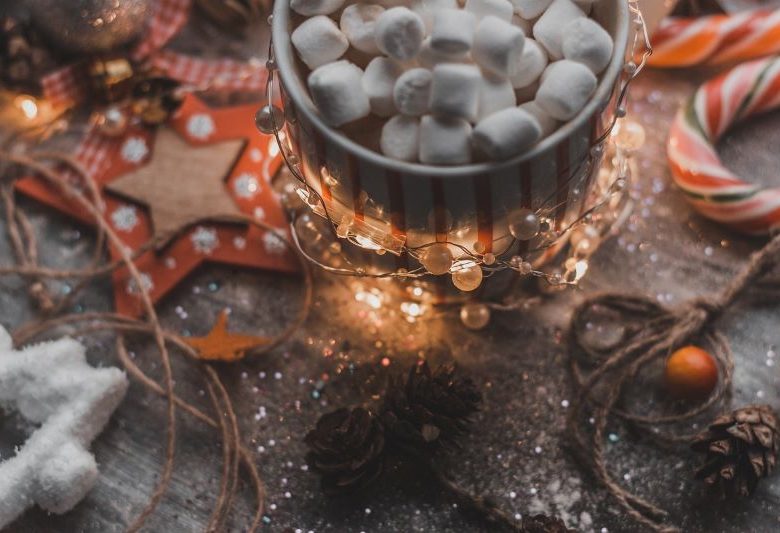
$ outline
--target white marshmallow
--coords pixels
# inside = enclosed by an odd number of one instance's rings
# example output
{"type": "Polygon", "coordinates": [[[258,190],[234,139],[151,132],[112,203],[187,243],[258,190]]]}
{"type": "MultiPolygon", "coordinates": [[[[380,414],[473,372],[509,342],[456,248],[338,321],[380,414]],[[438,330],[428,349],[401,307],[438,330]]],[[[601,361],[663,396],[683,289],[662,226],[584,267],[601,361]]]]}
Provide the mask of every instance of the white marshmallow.
{"type": "Polygon", "coordinates": [[[525,37],[521,29],[505,21],[493,16],[486,16],[478,25],[475,33],[472,54],[474,61],[487,71],[497,76],[506,77],[513,75],[517,68],[519,60],[523,52],[525,37]]]}
{"type": "Polygon", "coordinates": [[[509,107],[514,107],[516,103],[515,93],[511,84],[508,80],[489,77],[483,77],[480,83],[479,99],[478,116],[477,120],[480,121],[496,112],[509,107]]]}
{"type": "Polygon", "coordinates": [[[518,59],[515,66],[514,72],[510,77],[513,87],[518,88],[523,88],[537,81],[544,71],[547,66],[548,62],[547,54],[535,40],[531,39],[526,39],[522,54],[518,59]]]}
{"type": "Polygon", "coordinates": [[[428,115],[421,118],[419,138],[419,159],[423,164],[445,165],[468,164],[471,160],[470,136],[472,129],[469,123],[463,120],[439,118],[428,115]]]}
{"type": "Polygon", "coordinates": [[[429,104],[432,79],[432,74],[430,70],[423,68],[413,68],[403,73],[396,81],[393,91],[393,99],[395,106],[400,113],[404,115],[415,116],[420,116],[427,113],[429,104]]]}
{"type": "Polygon", "coordinates": [[[597,78],[590,69],[579,63],[567,60],[562,60],[551,65],[545,73],[542,83],[536,96],[536,103],[546,112],[554,118],[563,121],[573,118],[586,104],[597,87],[597,78]]]}
{"type": "Polygon", "coordinates": [[[535,24],[533,30],[534,37],[547,51],[551,59],[556,60],[563,58],[562,43],[564,35],[563,29],[570,22],[578,18],[586,17],[585,13],[570,0],[555,0],[539,19],[535,24]]]}
{"type": "Polygon", "coordinates": [[[519,108],[524,110],[535,117],[541,128],[542,133],[542,137],[546,137],[559,128],[559,122],[548,114],[534,101],[530,101],[520,105],[519,108]]]}
{"type": "Polygon", "coordinates": [[[499,160],[506,159],[524,152],[541,138],[542,130],[536,119],[526,111],[515,107],[511,107],[493,114],[478,124],[473,130],[472,139],[476,147],[491,160],[499,160]]]}
{"type": "Polygon", "coordinates": [[[421,17],[425,25],[426,31],[428,34],[432,30],[434,15],[438,10],[449,9],[455,10],[459,9],[458,0],[414,0],[410,8],[421,17]]]}
{"type": "Polygon", "coordinates": [[[344,4],[344,0],[290,0],[290,6],[292,10],[304,16],[327,15],[336,11],[344,4]]]}
{"type": "Polygon", "coordinates": [[[460,10],[443,9],[435,12],[431,34],[431,48],[438,52],[448,54],[458,54],[466,52],[471,49],[476,27],[476,18],[472,13],[460,10]]]}
{"type": "Polygon", "coordinates": [[[434,67],[431,87],[430,108],[432,114],[443,117],[464,119],[470,122],[476,121],[479,99],[479,91],[481,76],[479,69],[475,65],[444,63],[434,67]]]}
{"type": "Polygon", "coordinates": [[[393,99],[393,92],[396,81],[403,72],[403,68],[398,63],[391,59],[384,57],[376,57],[369,62],[362,77],[362,87],[370,102],[372,112],[381,117],[388,117],[394,115],[396,111],[393,99]]]}
{"type": "Polygon", "coordinates": [[[380,140],[380,148],[383,154],[393,158],[405,161],[416,161],[418,156],[419,142],[419,120],[415,117],[400,115],[396,115],[386,122],[382,129],[380,140]]]}
{"type": "Polygon", "coordinates": [[[466,0],[464,10],[474,14],[478,21],[487,16],[494,16],[506,22],[510,22],[513,14],[513,4],[508,0],[466,0]]]}
{"type": "Polygon", "coordinates": [[[519,15],[525,19],[533,19],[538,17],[549,7],[553,0],[512,0],[514,11],[519,15]]]}
{"type": "Polygon", "coordinates": [[[523,18],[516,14],[511,19],[512,24],[519,27],[524,33],[526,37],[532,36],[533,28],[533,23],[529,20],[523,18]]]}
{"type": "Polygon", "coordinates": [[[447,53],[435,50],[431,47],[431,37],[426,37],[416,58],[417,63],[422,67],[431,69],[436,65],[440,63],[472,63],[468,52],[454,53],[447,53]]]}
{"type": "Polygon", "coordinates": [[[612,58],[613,46],[613,41],[609,33],[593,20],[588,18],[581,18],[570,22],[564,27],[562,46],[563,55],[566,59],[576,61],[585,65],[596,74],[601,73],[607,66],[612,58]]]}
{"type": "Polygon", "coordinates": [[[291,41],[302,61],[312,70],[322,65],[334,61],[343,55],[349,46],[346,36],[340,31],[332,19],[323,15],[318,15],[304,21],[291,33],[291,41]]]}
{"type": "Polygon", "coordinates": [[[344,9],[340,18],[340,28],[347,38],[350,44],[356,49],[363,52],[374,55],[378,55],[380,51],[376,43],[375,34],[375,24],[376,20],[385,10],[382,6],[371,4],[351,4],[344,9]]]}
{"type": "Polygon", "coordinates": [[[323,65],[312,72],[308,78],[308,86],[313,101],[324,121],[331,126],[337,127],[367,116],[371,109],[369,99],[362,87],[362,81],[363,71],[355,65],[345,60],[341,60],[336,62],[323,65]]]}
{"type": "Polygon", "coordinates": [[[395,7],[385,11],[375,22],[375,33],[377,46],[384,53],[389,56],[402,61],[412,59],[419,51],[425,35],[425,26],[420,16],[405,7],[395,7]]]}

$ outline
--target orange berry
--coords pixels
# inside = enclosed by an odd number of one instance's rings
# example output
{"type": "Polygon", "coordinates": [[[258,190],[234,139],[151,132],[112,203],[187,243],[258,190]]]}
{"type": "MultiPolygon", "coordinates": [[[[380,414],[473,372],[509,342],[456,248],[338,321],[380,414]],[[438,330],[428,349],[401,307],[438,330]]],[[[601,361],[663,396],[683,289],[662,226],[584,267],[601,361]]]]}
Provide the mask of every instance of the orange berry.
{"type": "Polygon", "coordinates": [[[672,395],[678,398],[693,400],[703,400],[711,394],[718,382],[718,367],[714,358],[706,351],[695,346],[686,346],[675,351],[667,360],[664,375],[665,386],[672,395]]]}

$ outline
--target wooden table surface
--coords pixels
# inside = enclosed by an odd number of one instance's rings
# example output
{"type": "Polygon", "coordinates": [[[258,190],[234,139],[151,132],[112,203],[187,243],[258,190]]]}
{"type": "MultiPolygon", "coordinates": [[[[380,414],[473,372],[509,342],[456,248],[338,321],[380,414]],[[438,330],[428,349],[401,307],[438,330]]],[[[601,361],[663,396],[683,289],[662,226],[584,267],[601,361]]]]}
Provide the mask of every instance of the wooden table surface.
{"type": "MultiPolygon", "coordinates": [[[[485,404],[476,419],[477,429],[447,461],[454,475],[463,485],[492,495],[499,505],[512,513],[542,512],[559,515],[579,531],[637,531],[605,493],[594,485],[561,447],[565,408],[561,403],[572,396],[562,335],[571,309],[583,296],[576,292],[558,294],[527,313],[498,314],[484,332],[465,332],[454,316],[411,324],[393,317],[390,303],[376,313],[354,302],[354,282],[319,276],[312,316],[292,341],[266,356],[219,368],[237,409],[245,442],[251,448],[268,490],[267,531],[366,532],[415,531],[483,531],[479,525],[466,519],[422,479],[389,479],[357,505],[333,504],[319,493],[316,478],[304,469],[302,437],[319,415],[339,405],[371,402],[372,376],[401,370],[420,352],[436,354],[446,350],[485,390],[485,404]],[[326,372],[330,377],[322,391],[318,383],[326,372]],[[385,356],[391,361],[387,370],[378,363],[385,356]],[[357,371],[337,373],[350,363],[357,371]]],[[[671,184],[664,157],[665,132],[677,107],[708,73],[646,72],[633,89],[631,115],[646,127],[649,139],[639,155],[640,174],[631,185],[636,207],[620,235],[602,245],[582,289],[584,294],[607,289],[640,290],[671,306],[686,298],[718,290],[761,240],[747,240],[701,219],[690,211],[671,184]]],[[[160,471],[164,440],[164,402],[133,382],[126,399],[93,447],[101,469],[96,488],[70,513],[52,517],[37,509],[28,512],[7,530],[27,533],[120,532],[143,507],[160,471]]],[[[768,532],[780,529],[780,475],[767,480],[751,501],[724,505],[711,497],[690,477],[697,460],[684,450],[662,451],[613,422],[607,456],[611,470],[622,483],[670,511],[671,521],[689,532],[768,532]]],[[[279,330],[294,313],[300,301],[300,280],[295,277],[209,265],[197,271],[159,305],[165,326],[202,335],[223,307],[232,308],[231,328],[260,335],[279,330]]],[[[221,453],[217,433],[180,413],[175,474],[169,491],[145,530],[164,533],[200,531],[205,527],[219,483],[221,453]]],[[[780,349],[779,308],[740,307],[722,318],[720,325],[732,343],[736,358],[734,405],[763,401],[780,408],[777,370],[770,355],[780,349]]],[[[768,183],[780,183],[780,116],[774,113],[737,129],[722,142],[722,155],[733,169],[768,183]]],[[[22,201],[39,235],[42,263],[61,267],[86,263],[93,243],[92,232],[30,201],[22,201]]],[[[0,276],[0,324],[12,329],[35,317],[20,279],[0,276]]],[[[177,394],[209,410],[200,371],[178,356],[173,359],[177,394]]],[[[11,456],[31,429],[11,413],[0,419],[0,457],[11,456]]],[[[118,365],[111,335],[84,337],[93,365],[118,365]]],[[[109,282],[99,279],[77,302],[82,310],[111,310],[109,282]]],[[[131,345],[137,363],[153,376],[160,377],[160,362],[152,347],[138,339],[131,345]]],[[[231,520],[230,531],[244,531],[252,512],[250,492],[244,484],[231,520]]],[[[0,236],[0,258],[10,257],[8,241],[0,236]]],[[[56,290],[67,290],[67,283],[50,284],[56,290]]]]}

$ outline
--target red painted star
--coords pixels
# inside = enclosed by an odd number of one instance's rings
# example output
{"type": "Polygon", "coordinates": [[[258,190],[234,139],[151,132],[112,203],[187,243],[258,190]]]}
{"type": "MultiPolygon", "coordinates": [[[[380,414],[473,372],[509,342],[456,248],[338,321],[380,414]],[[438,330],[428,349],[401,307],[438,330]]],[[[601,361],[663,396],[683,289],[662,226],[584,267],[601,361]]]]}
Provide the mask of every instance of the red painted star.
{"type": "MultiPolygon", "coordinates": [[[[244,222],[247,216],[261,220],[287,234],[285,218],[269,182],[282,161],[273,137],[258,133],[252,121],[257,104],[215,109],[207,106],[195,96],[188,95],[170,123],[156,134],[144,129],[134,129],[111,142],[106,165],[92,177],[101,185],[106,219],[127,246],[134,251],[152,239],[163,246],[147,251],[136,260],[145,287],[155,303],[204,261],[288,272],[298,271],[297,260],[275,234],[244,222]]],[[[20,191],[88,223],[93,222],[55,191],[32,176],[16,183],[20,191]]],[[[138,317],[142,312],[137,288],[123,268],[114,273],[116,310],[121,313],[138,317]]],[[[117,250],[111,250],[112,259],[118,258],[117,250]]]]}

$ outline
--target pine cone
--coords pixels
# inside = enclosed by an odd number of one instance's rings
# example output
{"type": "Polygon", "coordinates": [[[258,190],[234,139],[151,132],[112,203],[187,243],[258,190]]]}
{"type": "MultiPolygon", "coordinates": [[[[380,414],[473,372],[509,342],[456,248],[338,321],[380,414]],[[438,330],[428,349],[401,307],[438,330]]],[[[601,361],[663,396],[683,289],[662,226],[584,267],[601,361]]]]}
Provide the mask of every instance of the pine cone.
{"type": "Polygon", "coordinates": [[[312,470],[320,474],[323,491],[329,495],[344,495],[364,487],[372,482],[381,474],[384,463],[384,433],[381,425],[371,412],[363,408],[348,409],[342,408],[324,415],[318,421],[315,428],[306,435],[305,440],[311,451],[306,456],[307,463],[312,470]]]}
{"type": "Polygon", "coordinates": [[[451,442],[466,429],[469,417],[477,410],[482,397],[470,379],[456,379],[454,365],[441,366],[432,372],[427,363],[412,367],[405,382],[402,376],[391,380],[386,393],[382,410],[382,420],[388,433],[402,447],[418,452],[434,452],[441,444],[451,442]]]}
{"type": "Polygon", "coordinates": [[[778,418],[768,405],[754,405],[745,407],[719,417],[704,432],[697,436],[692,445],[692,450],[706,453],[706,463],[696,472],[695,477],[710,485],[719,487],[723,496],[745,497],[753,493],[760,479],[766,477],[774,468],[778,451],[778,418]]]}
{"type": "Polygon", "coordinates": [[[556,517],[551,517],[540,514],[539,515],[524,517],[521,522],[521,531],[524,533],[574,533],[575,530],[568,529],[562,520],[556,517]]]}

